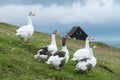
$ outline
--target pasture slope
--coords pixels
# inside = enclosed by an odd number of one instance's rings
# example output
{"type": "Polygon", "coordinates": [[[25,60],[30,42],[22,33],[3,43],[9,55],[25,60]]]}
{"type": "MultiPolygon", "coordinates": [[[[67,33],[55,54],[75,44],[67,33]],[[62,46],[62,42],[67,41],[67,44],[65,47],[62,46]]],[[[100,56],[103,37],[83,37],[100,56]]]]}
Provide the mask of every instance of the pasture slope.
{"type": "MultiPolygon", "coordinates": [[[[15,32],[17,28],[16,26],[1,22],[0,25],[0,80],[120,80],[120,49],[119,49],[112,47],[100,42],[94,42],[90,43],[93,44],[97,46],[96,50],[95,48],[94,50],[94,54],[97,59],[97,64],[95,68],[91,70],[91,74],[92,75],[88,76],[83,72],[73,70],[75,69],[76,62],[73,62],[69,60],[68,64],[65,65],[63,70],[56,70],[54,69],[49,65],[41,63],[40,60],[35,60],[33,57],[36,52],[39,48],[49,44],[51,40],[51,39],[50,35],[43,33],[39,32],[35,32],[33,36],[31,38],[29,42],[30,43],[21,43],[20,39],[15,34],[15,32]]],[[[84,47],[84,42],[79,40],[73,40],[71,39],[67,41],[67,45],[70,53],[70,59],[71,59],[74,52],[78,49],[84,47]]],[[[57,36],[56,40],[58,45],[58,48],[60,51],[61,47],[61,37],[59,36],[57,36]]]]}

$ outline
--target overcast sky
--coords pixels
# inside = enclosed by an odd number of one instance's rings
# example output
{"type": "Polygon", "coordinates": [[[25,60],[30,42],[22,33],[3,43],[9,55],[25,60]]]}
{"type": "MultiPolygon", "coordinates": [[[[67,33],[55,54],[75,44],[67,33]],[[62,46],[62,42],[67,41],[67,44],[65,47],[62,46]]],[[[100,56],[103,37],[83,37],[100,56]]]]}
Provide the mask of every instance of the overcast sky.
{"type": "MultiPolygon", "coordinates": [[[[53,31],[51,30],[57,29],[63,34],[67,33],[73,26],[75,26],[79,25],[84,31],[90,35],[102,37],[116,37],[111,39],[116,41],[117,39],[120,41],[118,38],[120,35],[120,0],[2,0],[4,1],[0,1],[0,22],[6,22],[14,25],[21,26],[27,24],[27,14],[31,11],[35,13],[37,15],[34,17],[32,17],[32,19],[34,26],[35,30],[47,33],[51,33],[53,31]]],[[[103,38],[103,39],[107,40],[104,38],[103,38]]]]}

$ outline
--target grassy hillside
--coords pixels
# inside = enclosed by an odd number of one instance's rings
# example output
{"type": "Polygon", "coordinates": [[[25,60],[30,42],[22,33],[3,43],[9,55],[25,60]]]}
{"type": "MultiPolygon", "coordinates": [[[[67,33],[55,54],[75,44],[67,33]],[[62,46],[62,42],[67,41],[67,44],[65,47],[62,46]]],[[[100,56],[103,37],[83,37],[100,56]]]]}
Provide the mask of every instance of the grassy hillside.
{"type": "MultiPolygon", "coordinates": [[[[98,62],[96,66],[91,72],[91,76],[87,76],[85,73],[73,70],[75,69],[75,67],[76,63],[69,60],[68,64],[63,67],[65,68],[61,71],[52,69],[53,68],[49,65],[41,63],[39,60],[35,60],[33,57],[36,52],[39,48],[49,44],[51,40],[51,36],[43,33],[35,32],[35,34],[31,37],[30,42],[31,43],[26,44],[22,44],[21,45],[20,40],[15,34],[15,30],[18,28],[14,26],[9,24],[4,23],[0,23],[0,80],[120,80],[120,49],[115,48],[108,46],[105,44],[98,42],[92,43],[90,44],[94,44],[98,47],[95,49],[94,50],[94,54],[96,57],[98,62]]],[[[83,41],[75,40],[71,40],[73,39],[67,41],[67,43],[70,54],[70,58],[72,58],[73,53],[78,49],[84,47],[84,43],[83,41]]],[[[61,49],[61,38],[57,36],[57,40],[58,48],[61,49]]]]}

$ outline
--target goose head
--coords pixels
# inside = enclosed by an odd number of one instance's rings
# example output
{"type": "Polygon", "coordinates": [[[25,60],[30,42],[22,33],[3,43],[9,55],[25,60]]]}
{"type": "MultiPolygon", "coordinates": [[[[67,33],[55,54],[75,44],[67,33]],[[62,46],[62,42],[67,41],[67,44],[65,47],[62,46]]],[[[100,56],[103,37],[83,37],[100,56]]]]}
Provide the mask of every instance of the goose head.
{"type": "Polygon", "coordinates": [[[94,45],[90,45],[90,49],[91,48],[93,49],[97,47],[94,45]]]}
{"type": "Polygon", "coordinates": [[[60,34],[59,31],[55,30],[54,30],[52,34],[59,35],[60,34]]]}
{"type": "Polygon", "coordinates": [[[87,40],[94,40],[95,38],[91,36],[89,36],[88,35],[87,40]]]}
{"type": "Polygon", "coordinates": [[[70,39],[70,36],[68,35],[63,36],[64,39],[70,39]]]}
{"type": "Polygon", "coordinates": [[[28,12],[30,13],[27,15],[31,16],[35,16],[36,15],[32,12],[28,12]]]}

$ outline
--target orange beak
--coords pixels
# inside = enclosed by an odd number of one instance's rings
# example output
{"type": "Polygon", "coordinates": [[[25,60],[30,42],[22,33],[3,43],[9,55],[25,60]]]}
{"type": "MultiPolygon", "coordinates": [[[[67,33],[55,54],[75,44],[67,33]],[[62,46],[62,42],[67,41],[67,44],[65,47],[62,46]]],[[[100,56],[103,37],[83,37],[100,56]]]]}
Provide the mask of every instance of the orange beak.
{"type": "Polygon", "coordinates": [[[34,12],[33,14],[32,12],[32,16],[35,16],[34,12]]]}
{"type": "Polygon", "coordinates": [[[92,40],[95,40],[95,38],[92,38],[92,40]]]}
{"type": "Polygon", "coordinates": [[[71,39],[70,35],[69,37],[68,35],[68,39],[71,39]]]}

